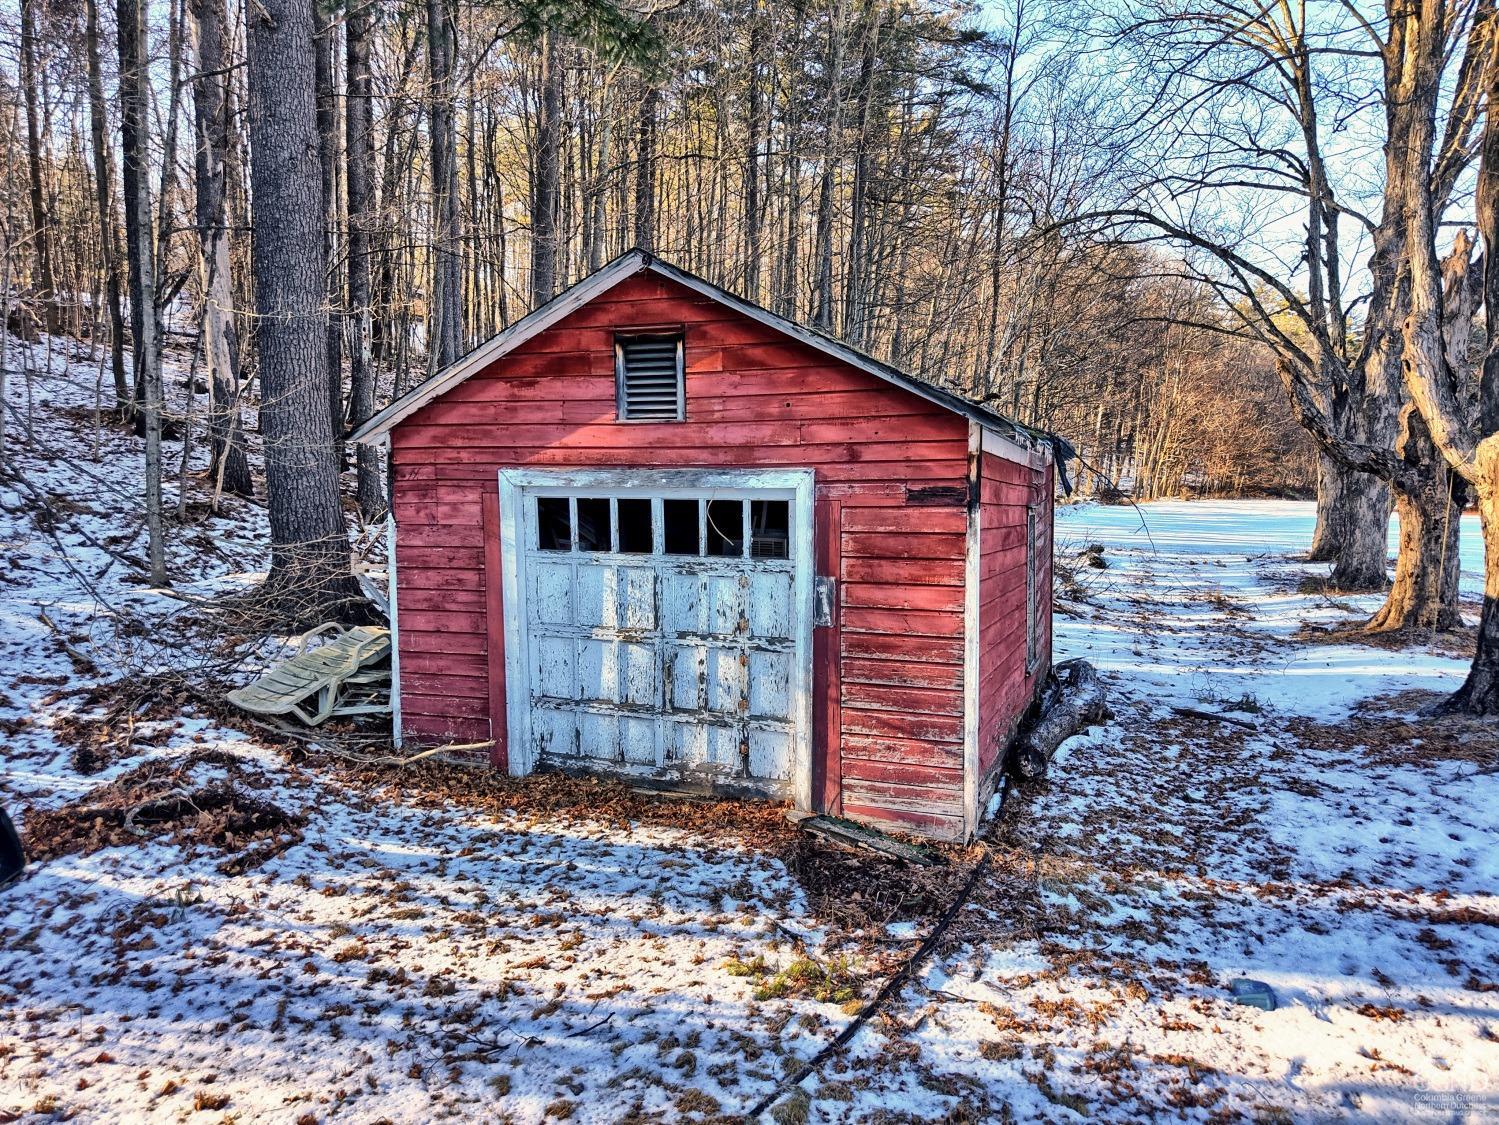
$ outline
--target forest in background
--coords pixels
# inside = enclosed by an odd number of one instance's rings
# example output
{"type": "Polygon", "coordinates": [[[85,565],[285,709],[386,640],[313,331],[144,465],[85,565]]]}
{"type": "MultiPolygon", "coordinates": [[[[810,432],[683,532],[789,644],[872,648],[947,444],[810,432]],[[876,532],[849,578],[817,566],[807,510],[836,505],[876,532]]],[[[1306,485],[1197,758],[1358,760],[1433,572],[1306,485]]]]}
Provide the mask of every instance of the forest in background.
{"type": "MultiPolygon", "coordinates": [[[[1021,421],[1063,434],[1085,455],[1084,493],[1124,482],[1136,498],[1189,493],[1310,495],[1316,458],[1280,392],[1268,351],[1176,317],[1188,306],[1212,320],[1212,293],[1154,266],[1155,253],[1064,224],[1126,193],[1099,89],[1079,80],[1078,59],[1056,14],[1023,0],[1002,8],[860,0],[768,5],[764,0],[696,0],[649,15],[604,7],[374,3],[320,10],[317,68],[330,356],[341,424],[351,424],[623,251],[636,245],[932,381],[957,388],[1021,421]]],[[[203,349],[221,398],[257,402],[244,10],[217,0],[96,8],[94,0],[30,0],[4,17],[3,110],[5,293],[14,328],[49,325],[115,349],[116,395],[124,395],[130,327],[109,320],[118,302],[130,306],[117,136],[133,123],[152,200],[155,309],[174,311],[166,344],[203,349]],[[140,19],[141,111],[124,121],[118,28],[140,19]]],[[[380,507],[373,463],[360,490],[368,516],[380,507]]],[[[250,485],[231,465],[230,488],[250,485]]]]}
{"type": "Polygon", "coordinates": [[[927,379],[1073,441],[1084,490],[1133,495],[1316,489],[1319,520],[1311,557],[1331,562],[1330,589],[1388,592],[1366,631],[1416,636],[1464,628],[1455,563],[1462,510],[1477,504],[1489,560],[1473,673],[1453,706],[1499,713],[1499,336],[1486,329],[1499,300],[1499,116],[1499,19],[1494,0],[1312,0],[961,5],[940,0],[695,0],[649,9],[606,0],[314,4],[313,0],[117,0],[113,12],[56,0],[19,0],[6,64],[3,298],[11,331],[69,333],[109,351],[115,416],[145,436],[150,574],[163,583],[162,444],[190,431],[162,408],[161,349],[184,347],[205,376],[211,493],[254,490],[241,430],[246,410],[263,443],[272,553],[263,602],[287,620],[360,615],[342,496],[371,521],[385,508],[378,452],[346,450],[341,436],[394,397],[626,249],[638,246],[927,379]],[[1390,511],[1401,517],[1393,582],[1386,547],[1390,511]]]}

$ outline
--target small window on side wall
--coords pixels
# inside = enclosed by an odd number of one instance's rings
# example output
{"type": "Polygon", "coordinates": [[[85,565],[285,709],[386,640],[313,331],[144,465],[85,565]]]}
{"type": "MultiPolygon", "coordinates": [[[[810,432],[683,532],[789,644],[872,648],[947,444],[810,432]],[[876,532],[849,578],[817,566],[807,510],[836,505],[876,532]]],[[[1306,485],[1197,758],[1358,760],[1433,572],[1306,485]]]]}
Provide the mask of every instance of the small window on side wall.
{"type": "Polygon", "coordinates": [[[618,418],[624,420],[680,421],[685,418],[684,341],[681,333],[617,336],[615,344],[618,418]]]}

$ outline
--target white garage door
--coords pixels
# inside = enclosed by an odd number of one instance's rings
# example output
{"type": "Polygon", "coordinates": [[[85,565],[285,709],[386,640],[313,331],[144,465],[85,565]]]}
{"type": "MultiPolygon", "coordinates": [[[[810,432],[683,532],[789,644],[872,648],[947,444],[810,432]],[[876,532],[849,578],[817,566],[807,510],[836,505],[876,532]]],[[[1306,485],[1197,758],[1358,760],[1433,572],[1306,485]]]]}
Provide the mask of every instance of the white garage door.
{"type": "Polygon", "coordinates": [[[539,766],[593,769],[668,782],[778,794],[791,794],[805,736],[810,520],[795,487],[764,487],[765,477],[717,476],[738,483],[706,485],[704,474],[568,474],[566,485],[551,474],[507,474],[510,517],[506,522],[507,627],[515,645],[507,662],[508,687],[512,771],[525,773],[539,766]]]}

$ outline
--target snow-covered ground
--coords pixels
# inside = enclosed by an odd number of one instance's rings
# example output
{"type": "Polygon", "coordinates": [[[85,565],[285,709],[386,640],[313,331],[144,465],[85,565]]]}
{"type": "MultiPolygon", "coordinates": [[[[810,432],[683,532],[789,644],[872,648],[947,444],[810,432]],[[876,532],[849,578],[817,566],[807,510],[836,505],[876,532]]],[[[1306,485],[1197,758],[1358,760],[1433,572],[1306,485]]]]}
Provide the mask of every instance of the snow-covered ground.
{"type": "MultiPolygon", "coordinates": [[[[192,698],[143,691],[137,712],[85,691],[115,673],[135,687],[166,663],[194,664],[182,600],[147,591],[126,557],[140,558],[138,442],[116,428],[94,435],[89,416],[98,367],[57,347],[52,373],[11,379],[8,451],[23,479],[0,481],[0,733],[0,800],[27,824],[153,762],[198,784],[229,781],[303,819],[298,840],[238,872],[235,851],[151,837],[47,860],[0,894],[0,1120],[161,1121],[706,1120],[743,1114],[834,1036],[928,931],[937,909],[876,932],[850,932],[809,886],[774,818],[652,811],[603,801],[581,811],[450,775],[451,789],[340,769],[198,710],[192,698]],[[107,750],[104,768],[80,774],[74,749],[85,735],[107,750]]],[[[1345,625],[1373,603],[1296,591],[1318,568],[1293,561],[1311,534],[1310,505],[1198,502],[1135,509],[1086,506],[1060,513],[1059,542],[1103,544],[1108,569],[1084,571],[1088,593],[1057,618],[1057,657],[1087,656],[1105,672],[1117,721],[1063,747],[1044,785],[1015,793],[987,848],[992,862],[945,942],[911,985],[773,1112],[777,1121],[1288,1119],[1484,1120],[1499,1113],[1499,907],[1496,901],[1499,742],[1492,727],[1414,719],[1427,694],[1457,685],[1466,666],[1446,642],[1402,650],[1320,642],[1316,628],[1345,625]],[[1271,1012],[1232,1004],[1227,982],[1242,975],[1271,984],[1281,1004],[1271,1012]],[[1231,715],[1255,729],[1176,715],[1172,706],[1231,715]]],[[[173,572],[192,591],[245,585],[261,563],[263,512],[237,500],[216,518],[194,503],[171,527],[173,572]]],[[[1465,538],[1464,569],[1477,572],[1476,533],[1465,538]]]]}
{"type": "MultiPolygon", "coordinates": [[[[942,1088],[983,1089],[1020,1119],[1091,1117],[1283,1120],[1493,1121],[1499,1107],[1499,723],[1414,719],[1415,709],[1460,683],[1467,663],[1436,649],[1317,643],[1315,628],[1343,626],[1373,611],[1379,600],[1297,593],[1302,579],[1326,572],[1290,557],[1309,546],[1314,512],[1307,503],[1195,502],[1066,509],[1059,514],[1059,543],[1103,545],[1108,570],[1083,571],[1089,596],[1057,618],[1057,659],[1084,656],[1106,673],[1117,722],[1062,747],[1041,790],[1021,795],[999,833],[995,854],[1013,881],[983,902],[994,917],[975,923],[966,946],[945,955],[905,997],[919,1086],[897,1072],[860,1106],[871,1109],[898,1087],[929,1117],[942,1113],[942,1088]],[[1231,1003],[1228,982],[1243,977],[1270,984],[1279,1006],[1270,1012],[1231,1003]],[[1255,729],[1177,715],[1172,707],[1230,715],[1255,729]]],[[[866,1035],[858,1052],[873,1067],[890,1048],[866,1035]]],[[[1464,587],[1478,578],[1478,557],[1464,550],[1464,587]]]]}

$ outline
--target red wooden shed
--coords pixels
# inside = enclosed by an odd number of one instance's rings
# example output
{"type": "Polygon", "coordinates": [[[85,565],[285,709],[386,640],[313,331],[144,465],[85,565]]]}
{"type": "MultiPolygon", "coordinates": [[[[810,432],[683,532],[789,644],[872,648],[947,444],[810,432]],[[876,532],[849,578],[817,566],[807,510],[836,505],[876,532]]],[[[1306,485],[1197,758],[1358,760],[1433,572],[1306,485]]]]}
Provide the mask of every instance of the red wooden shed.
{"type": "Polygon", "coordinates": [[[397,400],[358,430],[353,440],[386,444],[392,485],[391,582],[398,740],[406,744],[493,740],[492,764],[519,775],[541,768],[601,770],[656,785],[791,799],[796,806],[946,839],[971,835],[994,789],[1007,743],[1050,668],[1053,441],[959,396],[921,381],[637,250],[613,262],[397,400]]]}

